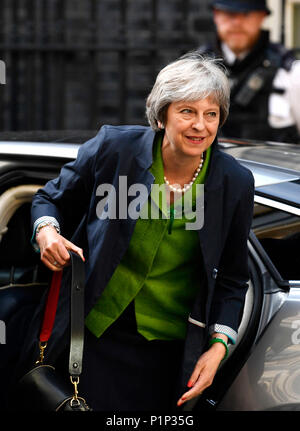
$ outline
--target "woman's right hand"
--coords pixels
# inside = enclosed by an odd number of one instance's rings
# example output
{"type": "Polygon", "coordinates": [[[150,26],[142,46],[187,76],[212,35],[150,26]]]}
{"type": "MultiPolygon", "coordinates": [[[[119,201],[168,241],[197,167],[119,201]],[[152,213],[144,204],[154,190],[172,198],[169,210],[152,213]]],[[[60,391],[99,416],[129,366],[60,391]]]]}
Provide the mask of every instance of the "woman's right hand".
{"type": "Polygon", "coordinates": [[[70,256],[68,250],[72,251],[76,253],[85,261],[83,254],[83,250],[59,234],[53,226],[44,226],[39,232],[36,238],[38,244],[40,249],[41,260],[50,270],[55,271],[61,271],[64,267],[69,265],[70,261],[70,256]]]}

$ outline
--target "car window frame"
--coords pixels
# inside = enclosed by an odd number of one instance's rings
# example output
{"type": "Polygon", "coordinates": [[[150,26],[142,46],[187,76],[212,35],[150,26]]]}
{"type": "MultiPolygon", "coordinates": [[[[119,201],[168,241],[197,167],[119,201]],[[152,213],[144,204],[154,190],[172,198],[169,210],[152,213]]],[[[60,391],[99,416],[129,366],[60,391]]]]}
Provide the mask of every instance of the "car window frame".
{"type": "MultiPolygon", "coordinates": [[[[251,230],[249,235],[249,239],[256,252],[258,253],[262,261],[274,279],[278,286],[287,291],[293,287],[300,287],[300,280],[294,280],[284,279],[279,272],[269,256],[256,236],[253,230],[251,230]]],[[[300,217],[300,209],[284,203],[276,201],[275,199],[259,196],[255,193],[254,202],[265,206],[292,214],[300,217]]]]}

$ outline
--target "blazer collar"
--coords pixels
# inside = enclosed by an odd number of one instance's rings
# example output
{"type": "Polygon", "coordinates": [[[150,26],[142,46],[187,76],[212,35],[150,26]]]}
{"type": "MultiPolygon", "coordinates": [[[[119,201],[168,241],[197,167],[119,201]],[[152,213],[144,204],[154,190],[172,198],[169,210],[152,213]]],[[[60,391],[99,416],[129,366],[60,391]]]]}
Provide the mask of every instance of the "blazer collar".
{"type": "Polygon", "coordinates": [[[136,159],[138,163],[141,167],[145,169],[149,169],[152,164],[153,160],[153,147],[154,139],[156,135],[156,134],[150,127],[146,129],[146,131],[142,136],[139,145],[140,150],[137,154],[136,159]]]}
{"type": "Polygon", "coordinates": [[[205,191],[211,191],[216,190],[223,187],[223,171],[222,154],[219,148],[218,137],[216,137],[212,145],[211,157],[208,171],[204,187],[205,191]]]}

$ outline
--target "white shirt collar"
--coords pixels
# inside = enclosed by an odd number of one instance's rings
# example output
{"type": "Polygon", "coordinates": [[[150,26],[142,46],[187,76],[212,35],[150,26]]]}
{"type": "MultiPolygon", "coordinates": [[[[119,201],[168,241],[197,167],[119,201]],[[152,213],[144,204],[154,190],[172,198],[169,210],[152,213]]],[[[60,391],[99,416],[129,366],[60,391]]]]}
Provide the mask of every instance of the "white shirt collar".
{"type": "Polygon", "coordinates": [[[247,55],[249,51],[244,52],[238,55],[238,56],[223,42],[222,41],[221,47],[224,57],[227,63],[227,64],[232,65],[235,61],[236,59],[241,60],[243,60],[247,55]]]}

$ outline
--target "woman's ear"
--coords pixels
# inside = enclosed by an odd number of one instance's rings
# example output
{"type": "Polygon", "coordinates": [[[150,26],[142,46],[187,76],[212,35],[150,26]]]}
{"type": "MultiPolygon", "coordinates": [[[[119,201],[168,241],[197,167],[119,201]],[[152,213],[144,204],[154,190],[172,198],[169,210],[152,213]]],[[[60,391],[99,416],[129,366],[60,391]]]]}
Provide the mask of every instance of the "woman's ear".
{"type": "Polygon", "coordinates": [[[164,129],[164,127],[161,121],[157,121],[157,122],[159,129],[164,129]]]}

